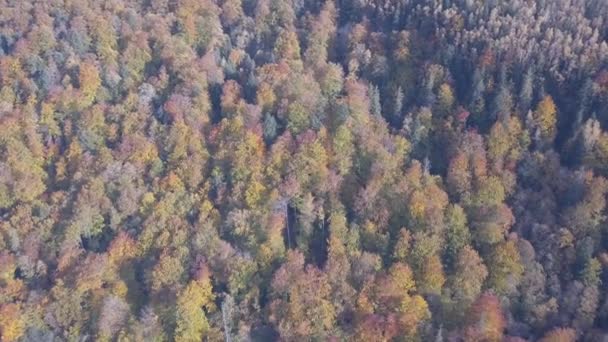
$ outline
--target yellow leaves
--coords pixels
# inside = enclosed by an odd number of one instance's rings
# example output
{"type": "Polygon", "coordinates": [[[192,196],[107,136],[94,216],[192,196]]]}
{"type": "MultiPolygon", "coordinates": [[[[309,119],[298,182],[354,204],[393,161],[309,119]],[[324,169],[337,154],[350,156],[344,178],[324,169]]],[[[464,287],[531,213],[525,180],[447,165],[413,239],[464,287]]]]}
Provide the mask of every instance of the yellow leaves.
{"type": "Polygon", "coordinates": [[[111,243],[108,249],[109,261],[112,263],[120,263],[137,255],[138,254],[136,241],[132,238],[125,232],[121,231],[111,243]]]}
{"type": "Polygon", "coordinates": [[[271,109],[274,105],[277,99],[275,94],[271,86],[267,83],[262,83],[258,88],[256,96],[256,102],[263,110],[267,111],[271,109]]]}
{"type": "Polygon", "coordinates": [[[8,304],[0,305],[0,341],[5,342],[10,342],[15,341],[23,334],[25,327],[25,323],[23,320],[23,315],[21,312],[19,304],[10,303],[8,304]]]}
{"type": "Polygon", "coordinates": [[[185,190],[185,187],[182,181],[178,175],[171,171],[161,182],[161,186],[167,191],[177,192],[181,192],[185,190]]]}
{"type": "Polygon", "coordinates": [[[107,279],[109,269],[108,259],[107,255],[91,253],[80,259],[76,263],[74,274],[75,282],[76,282],[75,289],[81,293],[84,293],[88,291],[92,291],[101,289],[107,279]]]}
{"type": "Polygon", "coordinates": [[[508,150],[510,146],[509,138],[503,123],[501,122],[496,122],[491,129],[490,134],[488,141],[488,149],[490,157],[496,159],[501,157],[505,155],[508,150]]]}
{"type": "Polygon", "coordinates": [[[455,102],[455,98],[452,89],[449,84],[443,82],[439,88],[438,101],[439,111],[443,114],[447,114],[452,108],[455,102]]]}
{"type": "Polygon", "coordinates": [[[22,78],[23,73],[21,64],[18,57],[13,57],[7,56],[9,57],[4,57],[0,59],[0,75],[0,79],[4,85],[9,84],[12,79],[22,78]]]}
{"type": "Polygon", "coordinates": [[[357,298],[356,304],[358,315],[366,315],[373,314],[375,310],[375,306],[374,304],[367,295],[365,291],[366,290],[362,290],[357,298]]]}
{"type": "Polygon", "coordinates": [[[5,173],[7,176],[0,180],[0,206],[5,207],[9,207],[17,201],[21,201],[28,202],[33,200],[46,190],[44,182],[47,176],[43,166],[43,158],[41,149],[40,138],[33,130],[31,123],[26,118],[22,118],[11,116],[5,116],[0,122],[0,158],[5,164],[5,173]],[[9,183],[6,181],[12,179],[9,183]]]}
{"type": "Polygon", "coordinates": [[[241,95],[241,86],[237,82],[233,80],[228,80],[222,87],[222,93],[220,107],[221,105],[222,114],[227,117],[231,117],[236,116],[241,110],[244,104],[241,95]]]}
{"type": "Polygon", "coordinates": [[[92,32],[96,42],[95,47],[98,54],[102,58],[103,63],[111,67],[116,65],[116,59],[118,55],[116,34],[112,25],[104,15],[98,15],[94,20],[91,26],[92,32]]]}
{"type": "Polygon", "coordinates": [[[339,174],[343,175],[347,174],[349,170],[352,165],[352,155],[354,152],[353,135],[350,130],[346,125],[341,125],[336,131],[333,140],[333,159],[336,166],[339,174]]]}
{"type": "Polygon", "coordinates": [[[521,153],[526,149],[529,142],[529,138],[526,132],[522,128],[520,120],[516,116],[511,116],[506,123],[500,122],[496,122],[491,129],[489,138],[488,139],[488,153],[490,158],[495,161],[507,158],[511,161],[517,161],[520,157],[521,153]]]}
{"type": "MultiPolygon", "coordinates": [[[[367,283],[361,291],[357,299],[357,310],[356,315],[358,322],[357,326],[365,326],[367,320],[375,315],[374,321],[391,320],[395,318],[398,320],[392,323],[390,328],[392,332],[384,332],[389,336],[398,335],[403,336],[412,337],[416,334],[419,323],[430,318],[430,313],[427,303],[420,295],[413,293],[416,288],[412,273],[408,265],[403,263],[397,262],[391,268],[388,275],[381,276],[375,279],[374,283],[367,283]]],[[[367,337],[362,340],[368,340],[367,337]]]]}
{"type": "Polygon", "coordinates": [[[476,196],[474,200],[474,204],[478,206],[488,206],[497,205],[503,202],[505,198],[505,190],[502,184],[501,179],[495,176],[491,176],[483,179],[480,183],[477,190],[476,196]]]}
{"type": "Polygon", "coordinates": [[[151,192],[147,192],[142,196],[141,203],[141,210],[142,212],[146,212],[151,209],[152,209],[152,206],[156,200],[154,194],[151,192]]]}
{"type": "Polygon", "coordinates": [[[406,138],[399,135],[393,137],[395,148],[394,158],[398,158],[401,164],[406,160],[410,153],[412,148],[411,143],[406,138]]]}
{"type": "Polygon", "coordinates": [[[399,262],[405,262],[408,256],[411,242],[411,235],[406,228],[402,228],[399,233],[399,236],[397,242],[394,247],[393,258],[399,262]]]}
{"type": "Polygon", "coordinates": [[[199,211],[199,222],[202,223],[208,220],[215,221],[219,220],[220,219],[218,211],[215,208],[212,202],[206,198],[204,198],[200,206],[199,211]]]}
{"type": "Polygon", "coordinates": [[[393,265],[389,271],[391,283],[401,295],[406,295],[410,292],[416,290],[415,283],[413,276],[413,273],[408,265],[403,263],[398,262],[393,265]]]}
{"type": "Polygon", "coordinates": [[[263,148],[262,141],[259,136],[258,136],[252,132],[248,131],[245,134],[243,142],[237,146],[236,156],[238,161],[243,162],[238,166],[244,167],[248,167],[251,173],[255,173],[261,170],[261,161],[263,157],[263,148]]]}
{"type": "Polygon", "coordinates": [[[138,134],[132,137],[134,146],[136,145],[129,157],[129,161],[131,161],[137,164],[147,164],[152,162],[158,159],[158,150],[155,144],[154,144],[144,137],[138,134]]]}
{"type": "Polygon", "coordinates": [[[79,68],[79,87],[81,94],[81,98],[80,103],[82,107],[86,107],[92,104],[95,99],[98,90],[101,85],[101,79],[97,67],[92,64],[88,63],[82,63],[79,68]]]}
{"type": "Polygon", "coordinates": [[[58,136],[61,132],[58,124],[55,119],[55,115],[54,106],[47,102],[41,103],[40,116],[40,123],[45,126],[46,126],[50,134],[54,136],[58,136]]]}
{"type": "Polygon", "coordinates": [[[328,171],[327,167],[329,158],[326,149],[318,138],[299,146],[299,151],[291,158],[289,167],[295,173],[296,177],[299,182],[302,193],[309,192],[314,192],[315,190],[324,191],[324,187],[327,181],[328,171]]]}
{"type": "Polygon", "coordinates": [[[506,323],[502,311],[499,300],[494,294],[485,293],[472,305],[466,318],[468,324],[465,330],[464,340],[474,342],[497,342],[502,340],[506,323]]]}
{"type": "Polygon", "coordinates": [[[107,134],[107,128],[105,123],[104,108],[100,105],[95,105],[88,109],[83,111],[80,116],[77,122],[78,124],[78,132],[79,139],[88,150],[93,150],[98,151],[105,146],[105,138],[107,134]]]}
{"type": "Polygon", "coordinates": [[[123,70],[126,75],[123,80],[127,88],[133,87],[140,83],[143,79],[146,64],[151,60],[151,55],[150,50],[147,44],[143,44],[140,42],[143,41],[147,41],[147,35],[140,32],[128,44],[126,50],[122,53],[121,62],[124,66],[123,70]],[[140,39],[141,41],[136,41],[140,39]]]}
{"type": "Polygon", "coordinates": [[[424,194],[421,191],[417,190],[412,193],[410,198],[409,205],[409,210],[410,214],[413,218],[417,220],[421,220],[424,216],[425,211],[426,207],[426,202],[424,194]]]}
{"type": "Polygon", "coordinates": [[[573,234],[567,229],[563,228],[562,227],[559,231],[559,237],[558,239],[560,248],[564,248],[573,247],[575,238],[573,234]]]}
{"type": "Polygon", "coordinates": [[[569,328],[555,328],[548,332],[543,338],[538,341],[540,342],[576,342],[576,330],[569,328]]]}
{"type": "Polygon", "coordinates": [[[400,322],[403,326],[407,334],[413,334],[419,322],[425,320],[430,319],[431,315],[429,310],[428,305],[424,298],[419,295],[415,295],[410,297],[408,296],[404,297],[401,304],[400,311],[401,311],[400,322]]]}
{"type": "Polygon", "coordinates": [[[450,278],[451,288],[454,289],[453,298],[462,305],[468,305],[479,295],[483,283],[489,274],[478,252],[468,245],[460,250],[456,258],[455,270],[450,278]]]}
{"type": "Polygon", "coordinates": [[[207,278],[191,281],[180,294],[177,301],[175,340],[178,342],[198,342],[202,340],[209,328],[209,324],[205,315],[203,308],[209,311],[215,310],[215,306],[213,302],[215,299],[210,281],[207,278]]]}
{"type": "Polygon", "coordinates": [[[298,38],[295,32],[290,30],[283,30],[279,35],[275,43],[274,52],[278,58],[283,58],[289,60],[300,60],[300,48],[298,38]]]}
{"type": "Polygon", "coordinates": [[[5,111],[7,112],[13,110],[16,97],[12,87],[8,86],[3,86],[1,87],[0,88],[0,111],[5,111]]]}
{"type": "Polygon", "coordinates": [[[112,294],[120,298],[125,298],[128,296],[129,288],[126,282],[122,280],[118,280],[112,284],[112,286],[111,290],[112,294]]]}
{"type": "Polygon", "coordinates": [[[288,106],[288,110],[287,127],[294,136],[301,133],[310,126],[310,114],[305,106],[304,106],[298,102],[293,102],[288,106]]]}
{"type": "Polygon", "coordinates": [[[276,272],[272,283],[274,300],[271,304],[271,321],[278,325],[282,339],[293,341],[298,340],[324,340],[328,333],[334,327],[336,316],[336,311],[331,301],[331,287],[325,274],[313,266],[304,267],[303,255],[298,252],[290,252],[288,256],[288,261],[276,272]]]}
{"type": "Polygon", "coordinates": [[[257,180],[252,180],[248,185],[245,194],[245,202],[249,208],[254,208],[258,206],[264,197],[264,193],[266,189],[262,183],[257,180]]]}
{"type": "Polygon", "coordinates": [[[596,143],[594,145],[592,150],[589,154],[584,157],[584,164],[591,166],[604,173],[608,170],[608,134],[604,132],[600,136],[596,143]]]}
{"type": "Polygon", "coordinates": [[[179,22],[180,28],[184,34],[185,40],[189,43],[194,43],[196,36],[196,16],[198,8],[197,2],[191,1],[181,1],[176,14],[179,22]]]}
{"type": "Polygon", "coordinates": [[[159,259],[152,272],[151,283],[153,290],[158,291],[164,287],[177,283],[182,275],[184,270],[182,257],[176,256],[177,252],[173,254],[164,250],[159,259]]]}
{"type": "Polygon", "coordinates": [[[556,106],[551,96],[545,96],[538,105],[536,110],[534,113],[534,118],[536,123],[539,127],[542,137],[551,141],[555,138],[556,130],[557,117],[556,115],[557,111],[556,106]]]}
{"type": "Polygon", "coordinates": [[[257,251],[256,256],[256,261],[260,266],[261,269],[264,269],[269,268],[274,258],[275,257],[274,252],[270,246],[269,247],[269,243],[265,243],[260,245],[257,251]]]}
{"type": "Polygon", "coordinates": [[[510,293],[519,282],[524,271],[523,266],[520,261],[520,255],[514,240],[509,240],[497,246],[494,250],[489,260],[488,269],[490,272],[488,283],[493,289],[499,293],[510,293]]]}
{"type": "Polygon", "coordinates": [[[443,286],[446,280],[444,275],[443,266],[440,259],[438,255],[434,255],[426,259],[422,266],[421,277],[419,282],[419,286],[423,292],[428,293],[440,294],[443,286]]]}
{"type": "Polygon", "coordinates": [[[344,79],[343,71],[342,67],[336,64],[332,63],[327,63],[321,72],[323,77],[319,81],[322,93],[331,98],[337,97],[340,93],[342,91],[344,79]]]}
{"type": "Polygon", "coordinates": [[[30,32],[28,36],[30,42],[30,46],[32,46],[36,54],[41,54],[41,55],[54,47],[56,43],[54,35],[52,28],[46,25],[41,26],[35,25],[30,32]]]}
{"type": "Polygon", "coordinates": [[[470,191],[471,185],[471,175],[469,169],[469,159],[467,155],[460,152],[454,156],[450,162],[447,175],[447,182],[449,190],[453,193],[457,194],[462,195],[470,191]]]}

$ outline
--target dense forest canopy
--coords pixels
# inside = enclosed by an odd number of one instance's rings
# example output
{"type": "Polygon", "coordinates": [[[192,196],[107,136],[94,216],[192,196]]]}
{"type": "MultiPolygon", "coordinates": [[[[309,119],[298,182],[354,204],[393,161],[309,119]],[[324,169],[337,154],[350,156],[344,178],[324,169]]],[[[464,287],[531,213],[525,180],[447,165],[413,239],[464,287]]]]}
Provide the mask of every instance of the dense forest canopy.
{"type": "Polygon", "coordinates": [[[608,1],[595,0],[0,0],[0,341],[510,341],[602,341],[608,338],[608,127],[608,1]]]}

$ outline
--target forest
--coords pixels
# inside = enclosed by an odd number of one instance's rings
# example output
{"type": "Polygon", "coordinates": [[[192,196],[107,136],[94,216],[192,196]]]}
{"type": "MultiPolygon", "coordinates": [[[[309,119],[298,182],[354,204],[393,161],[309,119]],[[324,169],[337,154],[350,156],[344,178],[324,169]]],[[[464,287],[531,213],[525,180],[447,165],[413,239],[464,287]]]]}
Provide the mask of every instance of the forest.
{"type": "Polygon", "coordinates": [[[0,342],[41,342],[354,341],[437,342],[607,342],[608,338],[608,0],[0,0],[0,342]]]}

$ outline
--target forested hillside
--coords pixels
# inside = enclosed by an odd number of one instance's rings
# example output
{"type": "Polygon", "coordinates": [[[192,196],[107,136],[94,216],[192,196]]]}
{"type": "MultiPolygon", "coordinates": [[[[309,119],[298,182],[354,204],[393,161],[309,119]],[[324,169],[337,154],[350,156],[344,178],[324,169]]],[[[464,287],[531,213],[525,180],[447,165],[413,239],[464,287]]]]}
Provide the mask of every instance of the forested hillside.
{"type": "Polygon", "coordinates": [[[608,339],[608,64],[608,1],[599,0],[0,0],[0,341],[228,341],[361,341],[594,342],[608,339]]]}

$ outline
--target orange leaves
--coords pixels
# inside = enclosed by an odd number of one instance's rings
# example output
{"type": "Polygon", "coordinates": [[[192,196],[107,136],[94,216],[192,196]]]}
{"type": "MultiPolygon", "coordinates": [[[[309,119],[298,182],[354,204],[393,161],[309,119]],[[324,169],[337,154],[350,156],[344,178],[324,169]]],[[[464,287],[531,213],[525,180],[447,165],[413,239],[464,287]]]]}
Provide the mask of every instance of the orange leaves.
{"type": "Polygon", "coordinates": [[[361,291],[357,300],[357,310],[356,315],[358,329],[355,334],[356,340],[365,340],[366,336],[371,337],[365,330],[375,331],[389,339],[396,335],[413,337],[416,333],[418,325],[421,321],[431,318],[426,301],[420,296],[414,293],[416,288],[411,269],[404,263],[395,263],[390,269],[386,275],[381,275],[372,283],[368,282],[361,291]]]}
{"type": "Polygon", "coordinates": [[[256,97],[257,104],[261,106],[265,110],[270,110],[274,105],[276,101],[276,96],[271,86],[267,83],[262,83],[258,88],[256,97]]]}
{"type": "Polygon", "coordinates": [[[406,264],[400,263],[395,263],[389,270],[389,285],[395,287],[394,289],[398,294],[402,296],[416,290],[415,283],[413,278],[413,274],[410,268],[406,264]]]}
{"type": "Polygon", "coordinates": [[[117,159],[122,159],[134,164],[140,169],[142,169],[147,166],[158,160],[159,152],[157,146],[148,138],[143,135],[138,133],[139,134],[131,134],[123,137],[120,145],[118,148],[117,159]]]}
{"type": "Polygon", "coordinates": [[[451,160],[448,168],[447,179],[447,184],[451,194],[459,195],[461,196],[469,192],[471,188],[471,174],[469,170],[469,159],[467,155],[459,151],[451,160]]]}
{"type": "Polygon", "coordinates": [[[512,165],[504,165],[513,168],[513,164],[519,160],[523,152],[527,150],[529,142],[529,138],[526,131],[524,131],[520,120],[514,116],[508,118],[507,123],[501,122],[496,122],[492,127],[488,139],[488,156],[495,162],[504,161],[512,165]]]}
{"type": "Polygon", "coordinates": [[[272,283],[274,301],[271,304],[271,320],[277,325],[282,338],[289,340],[314,339],[323,339],[335,324],[336,313],[335,309],[330,301],[331,289],[325,275],[319,270],[312,266],[305,267],[303,255],[298,252],[289,252],[287,260],[280,269],[276,271],[272,283]]]}
{"type": "Polygon", "coordinates": [[[0,159],[3,163],[4,174],[0,181],[0,208],[8,208],[18,201],[29,202],[33,200],[46,190],[45,182],[47,175],[43,167],[43,159],[39,137],[32,129],[28,120],[24,119],[26,115],[20,112],[16,112],[12,115],[7,115],[0,119],[0,159]]]}
{"type": "Polygon", "coordinates": [[[281,31],[275,43],[274,53],[276,54],[279,59],[285,59],[288,61],[296,61],[300,60],[300,48],[298,38],[295,32],[290,30],[285,29],[281,31]]]}
{"type": "Polygon", "coordinates": [[[477,251],[470,246],[466,246],[461,249],[457,256],[454,275],[450,279],[451,288],[454,289],[454,298],[462,305],[467,305],[473,301],[480,293],[483,284],[488,275],[487,269],[477,251]]]}
{"type": "Polygon", "coordinates": [[[538,341],[540,342],[576,342],[576,330],[569,328],[554,328],[546,334],[543,338],[538,341]]]}
{"type": "Polygon", "coordinates": [[[427,258],[423,265],[421,270],[420,275],[419,283],[420,291],[424,293],[433,293],[439,295],[446,280],[445,277],[441,260],[438,255],[434,255],[428,258],[427,258]]]}
{"type": "Polygon", "coordinates": [[[394,58],[398,61],[403,62],[407,60],[410,55],[410,33],[406,31],[401,31],[396,34],[394,38],[395,44],[393,52],[394,58]]]}
{"type": "Polygon", "coordinates": [[[409,202],[409,211],[414,219],[419,220],[423,218],[426,209],[425,204],[424,195],[419,191],[415,191],[411,196],[409,202]]]}
{"type": "Polygon", "coordinates": [[[485,293],[479,298],[475,302],[470,309],[467,318],[467,326],[464,331],[466,341],[486,342],[497,342],[501,341],[506,324],[502,311],[499,299],[495,296],[489,293],[485,293]]]}
{"type": "Polygon", "coordinates": [[[11,303],[9,304],[0,305],[0,341],[5,342],[10,342],[15,341],[24,333],[25,327],[26,322],[24,321],[24,317],[19,305],[11,303]]]}
{"type": "Polygon", "coordinates": [[[178,254],[177,252],[171,252],[167,250],[164,250],[158,259],[158,260],[151,273],[150,282],[151,280],[151,288],[156,291],[160,291],[163,287],[174,285],[180,281],[184,271],[184,267],[182,258],[178,254]]]}
{"type": "Polygon", "coordinates": [[[137,255],[137,248],[136,241],[126,233],[122,230],[112,241],[108,249],[109,258],[109,262],[117,264],[129,259],[137,255]]]}
{"type": "Polygon", "coordinates": [[[80,65],[79,70],[79,87],[81,94],[80,107],[83,108],[88,106],[92,104],[95,99],[98,90],[101,85],[101,80],[98,69],[94,64],[84,62],[80,65]]]}
{"type": "Polygon", "coordinates": [[[225,117],[232,117],[238,115],[242,109],[244,105],[243,101],[241,98],[241,88],[239,84],[233,80],[229,80],[224,84],[222,88],[221,105],[222,112],[225,117]]]}

